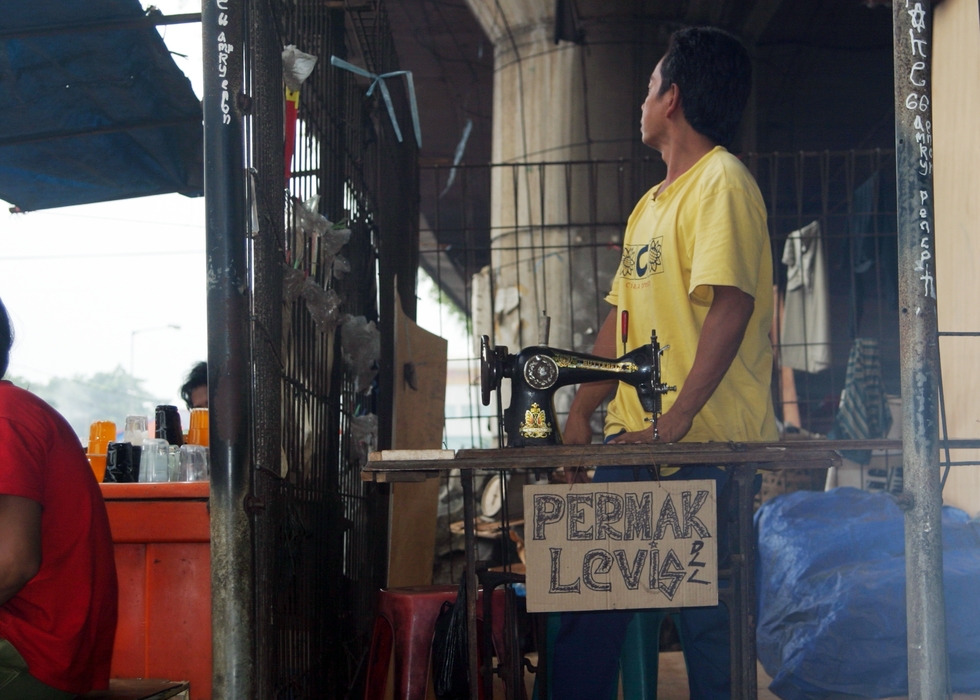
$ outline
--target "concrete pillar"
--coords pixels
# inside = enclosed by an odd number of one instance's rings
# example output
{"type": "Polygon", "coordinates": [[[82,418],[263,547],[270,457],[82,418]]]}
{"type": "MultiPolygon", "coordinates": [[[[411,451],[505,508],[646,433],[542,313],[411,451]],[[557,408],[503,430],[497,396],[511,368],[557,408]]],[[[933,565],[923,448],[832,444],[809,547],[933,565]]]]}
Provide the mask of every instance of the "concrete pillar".
{"type": "Polygon", "coordinates": [[[495,48],[495,63],[492,161],[495,165],[491,182],[491,270],[484,273],[491,279],[473,288],[493,288],[495,343],[513,349],[537,343],[537,318],[545,311],[551,318],[551,346],[583,350],[590,349],[596,332],[609,307],[602,301],[619,261],[622,229],[612,222],[625,220],[639,192],[655,182],[640,183],[630,164],[588,165],[588,161],[630,159],[639,149],[639,115],[648,77],[665,46],[667,33],[649,22],[636,22],[632,0],[580,0],[576,4],[584,44],[555,40],[555,0],[467,0],[495,48]]]}

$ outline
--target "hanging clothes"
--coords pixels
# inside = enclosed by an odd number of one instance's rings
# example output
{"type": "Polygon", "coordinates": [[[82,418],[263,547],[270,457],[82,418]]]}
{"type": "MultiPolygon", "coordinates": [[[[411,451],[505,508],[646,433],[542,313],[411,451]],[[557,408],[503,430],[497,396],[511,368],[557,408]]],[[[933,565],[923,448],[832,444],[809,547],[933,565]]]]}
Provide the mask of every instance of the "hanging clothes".
{"type": "Polygon", "coordinates": [[[851,338],[856,338],[859,334],[866,299],[877,297],[883,300],[887,309],[897,309],[897,235],[893,224],[882,220],[882,212],[894,212],[895,206],[883,201],[889,188],[880,186],[880,172],[875,172],[853,191],[853,212],[849,218],[851,281],[848,325],[851,338]]]}
{"type": "MultiPolygon", "coordinates": [[[[851,350],[846,371],[845,382],[833,428],[828,437],[835,439],[874,439],[883,438],[887,435],[891,425],[891,415],[882,384],[880,359],[877,341],[869,338],[856,338],[851,350]]],[[[867,464],[871,457],[871,450],[842,451],[842,455],[860,464],[867,464]]]]}
{"type": "Polygon", "coordinates": [[[780,366],[815,373],[827,368],[831,361],[831,344],[829,290],[820,224],[815,220],[803,228],[790,233],[785,244],[782,261],[787,267],[787,283],[784,305],[784,314],[780,336],[780,366]]]}

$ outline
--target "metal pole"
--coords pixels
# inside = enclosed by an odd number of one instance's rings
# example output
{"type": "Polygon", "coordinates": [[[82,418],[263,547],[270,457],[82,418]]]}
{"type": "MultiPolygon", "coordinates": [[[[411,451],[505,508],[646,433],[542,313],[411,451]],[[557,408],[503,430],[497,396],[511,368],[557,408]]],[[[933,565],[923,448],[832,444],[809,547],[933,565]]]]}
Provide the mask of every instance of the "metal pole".
{"type": "Polygon", "coordinates": [[[477,584],[476,569],[475,510],[473,476],[472,470],[462,469],[460,474],[464,503],[464,524],[466,564],[465,577],[467,635],[469,682],[469,700],[478,700],[480,681],[477,647],[478,642],[477,627],[477,584]]]}
{"type": "Polygon", "coordinates": [[[907,633],[910,700],[949,697],[944,608],[940,470],[937,395],[940,382],[934,246],[931,95],[932,15],[930,1],[894,0],[893,8],[896,129],[897,217],[899,268],[901,379],[903,403],[903,453],[906,514],[905,526],[907,633]]]}
{"type": "Polygon", "coordinates": [[[257,210],[258,232],[251,230],[254,276],[253,309],[255,329],[252,351],[253,385],[252,411],[254,482],[253,534],[255,545],[254,595],[256,603],[254,662],[254,695],[258,698],[275,698],[279,669],[275,668],[273,649],[275,641],[269,633],[274,620],[265,603],[275,592],[274,560],[279,544],[276,540],[285,504],[273,495],[278,491],[277,478],[281,472],[282,432],[282,383],[279,356],[282,347],[283,305],[282,297],[283,257],[281,246],[284,239],[283,94],[282,44],[278,34],[278,23],[270,5],[278,0],[247,0],[246,11],[249,36],[247,74],[252,106],[249,140],[251,159],[248,164],[254,169],[254,189],[249,206],[257,210]]]}
{"type": "Polygon", "coordinates": [[[249,320],[244,152],[242,103],[244,71],[244,0],[205,0],[202,10],[207,277],[211,482],[211,571],[212,585],[213,697],[219,700],[251,700],[254,696],[254,630],[252,522],[245,508],[251,485],[249,426],[250,407],[249,320]]]}

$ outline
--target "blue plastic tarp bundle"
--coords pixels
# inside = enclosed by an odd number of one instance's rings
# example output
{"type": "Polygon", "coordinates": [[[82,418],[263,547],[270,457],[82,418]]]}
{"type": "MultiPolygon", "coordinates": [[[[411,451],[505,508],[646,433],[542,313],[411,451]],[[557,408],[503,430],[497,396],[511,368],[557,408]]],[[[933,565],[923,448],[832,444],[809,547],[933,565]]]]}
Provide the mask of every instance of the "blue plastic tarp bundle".
{"type": "MultiPolygon", "coordinates": [[[[904,519],[892,496],[841,487],[825,493],[803,491],[781,496],[765,503],[756,515],[759,612],[758,619],[758,656],[773,681],[769,688],[783,700],[809,700],[839,693],[876,698],[908,694],[906,633],[904,519]]],[[[980,692],[980,524],[958,508],[943,507],[944,587],[951,686],[954,692],[980,692]]]]}

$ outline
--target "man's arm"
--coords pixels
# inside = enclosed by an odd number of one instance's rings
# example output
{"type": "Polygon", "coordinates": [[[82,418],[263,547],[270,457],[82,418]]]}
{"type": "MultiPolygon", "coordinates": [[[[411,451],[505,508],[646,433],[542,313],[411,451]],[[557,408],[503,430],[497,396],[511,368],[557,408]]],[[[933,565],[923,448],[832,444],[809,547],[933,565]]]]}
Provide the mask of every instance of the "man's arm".
{"type": "MultiPolygon", "coordinates": [[[[714,286],[712,303],[704,322],[692,368],[674,404],[658,421],[659,440],[665,442],[675,442],[683,438],[690,429],[694,418],[703,407],[716,389],[736,356],[754,309],[754,298],[735,287],[725,286],[714,286]]],[[[653,425],[644,430],[620,435],[612,442],[649,442],[653,440],[653,425]]]]}
{"type": "MultiPolygon", "coordinates": [[[[618,383],[615,379],[601,382],[591,382],[580,384],[573,399],[562,436],[564,444],[590,444],[592,439],[590,420],[593,413],[602,402],[616,387],[618,383]]],[[[592,353],[597,356],[609,358],[616,358],[616,310],[612,309],[607,316],[596,337],[592,353]]]]}
{"type": "Polygon", "coordinates": [[[35,501],[24,497],[9,495],[0,495],[0,605],[4,604],[20,591],[38,572],[41,562],[41,505],[35,501]]]}
{"type": "MultiPolygon", "coordinates": [[[[615,390],[618,382],[615,380],[600,382],[591,382],[580,384],[571,404],[562,437],[565,444],[576,444],[583,445],[590,444],[592,440],[591,417],[595,410],[609,394],[615,390]]],[[[611,309],[600,329],[593,347],[592,354],[603,357],[616,358],[616,309],[611,309]]],[[[567,483],[583,483],[589,481],[584,468],[570,467],[564,470],[567,483]]]]}

